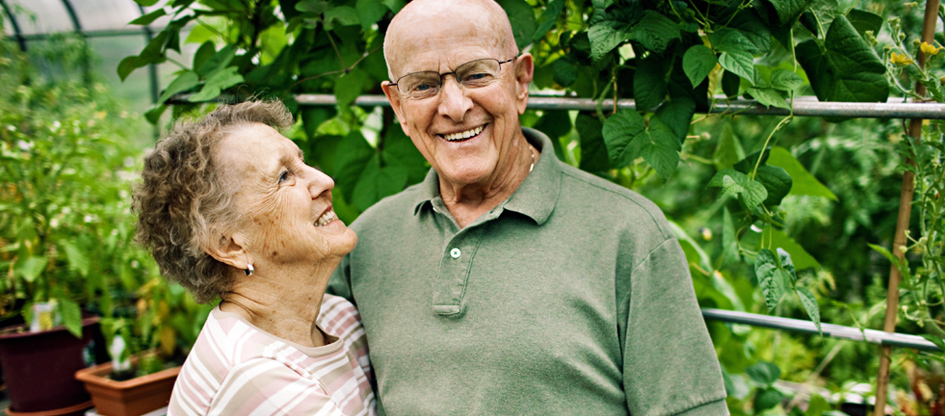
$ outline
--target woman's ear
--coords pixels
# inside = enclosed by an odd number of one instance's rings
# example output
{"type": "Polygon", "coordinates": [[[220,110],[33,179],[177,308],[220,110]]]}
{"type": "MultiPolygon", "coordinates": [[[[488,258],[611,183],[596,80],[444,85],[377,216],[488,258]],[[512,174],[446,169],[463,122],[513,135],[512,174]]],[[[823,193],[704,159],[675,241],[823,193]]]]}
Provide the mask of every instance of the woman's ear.
{"type": "Polygon", "coordinates": [[[211,227],[210,237],[208,242],[206,242],[203,248],[205,252],[215,259],[223,263],[242,270],[248,269],[248,265],[251,261],[248,257],[245,248],[245,238],[239,233],[229,234],[216,227],[211,227]]]}

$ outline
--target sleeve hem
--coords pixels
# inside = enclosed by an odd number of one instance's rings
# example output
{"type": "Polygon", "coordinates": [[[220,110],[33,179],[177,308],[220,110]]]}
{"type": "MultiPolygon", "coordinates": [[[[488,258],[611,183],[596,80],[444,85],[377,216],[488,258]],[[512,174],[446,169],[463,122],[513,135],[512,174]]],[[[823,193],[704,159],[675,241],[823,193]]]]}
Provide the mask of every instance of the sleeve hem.
{"type": "Polygon", "coordinates": [[[674,414],[677,416],[711,416],[730,415],[724,398],[701,404],[674,414]]]}

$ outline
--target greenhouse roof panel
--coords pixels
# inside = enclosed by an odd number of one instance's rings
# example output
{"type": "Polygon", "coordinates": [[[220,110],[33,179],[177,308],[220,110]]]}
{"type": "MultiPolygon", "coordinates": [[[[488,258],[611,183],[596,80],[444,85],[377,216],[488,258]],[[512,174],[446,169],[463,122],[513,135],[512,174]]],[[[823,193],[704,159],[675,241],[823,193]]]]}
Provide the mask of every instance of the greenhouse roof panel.
{"type": "MultiPolygon", "coordinates": [[[[5,5],[15,16],[17,26],[21,35],[28,35],[74,31],[77,29],[74,24],[69,11],[62,0],[4,0],[5,5]]],[[[9,34],[15,34],[12,25],[7,23],[8,19],[4,18],[5,31],[9,34]]]]}
{"type": "Polygon", "coordinates": [[[83,31],[100,31],[129,29],[138,30],[141,26],[131,25],[127,23],[143,15],[141,9],[134,1],[124,0],[72,0],[74,6],[83,31]]]}

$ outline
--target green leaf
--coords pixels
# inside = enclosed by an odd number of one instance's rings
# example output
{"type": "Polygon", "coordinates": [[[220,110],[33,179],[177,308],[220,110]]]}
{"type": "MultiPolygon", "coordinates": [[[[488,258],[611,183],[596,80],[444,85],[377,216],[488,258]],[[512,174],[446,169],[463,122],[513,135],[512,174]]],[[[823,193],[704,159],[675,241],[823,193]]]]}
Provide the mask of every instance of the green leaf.
{"type": "Polygon", "coordinates": [[[763,22],[754,10],[745,10],[738,13],[727,27],[719,28],[716,32],[723,32],[729,30],[737,30],[749,43],[741,48],[752,55],[759,55],[768,54],[771,50],[771,45],[772,35],[767,23],[763,22]]]}
{"type": "Polygon", "coordinates": [[[336,172],[334,179],[336,183],[336,188],[341,190],[346,201],[353,201],[353,195],[355,187],[362,173],[365,169],[367,164],[375,154],[375,151],[360,133],[355,130],[344,137],[337,147],[335,164],[336,172]]]}
{"type": "Polygon", "coordinates": [[[755,179],[763,185],[767,191],[768,195],[764,202],[766,206],[771,206],[780,204],[782,200],[789,192],[792,187],[793,180],[784,169],[768,165],[761,165],[758,169],[755,179]]]}
{"type": "Polygon", "coordinates": [[[663,103],[656,111],[655,116],[672,130],[677,139],[680,143],[684,142],[689,130],[692,118],[695,113],[695,103],[692,99],[685,97],[675,97],[670,100],[663,103]]]}
{"type": "Polygon", "coordinates": [[[322,0],[300,0],[295,6],[295,10],[301,13],[311,15],[320,15],[324,13],[329,9],[331,5],[328,1],[322,0]]]}
{"type": "Polygon", "coordinates": [[[789,253],[783,249],[779,247],[777,251],[779,262],[779,269],[780,269],[786,272],[788,277],[790,277],[791,282],[796,281],[796,272],[789,253]]]}
{"type": "Polygon", "coordinates": [[[766,306],[769,312],[774,310],[789,286],[788,277],[779,266],[778,261],[774,253],[767,249],[763,249],[759,251],[754,263],[755,273],[762,290],[764,297],[766,306]]]}
{"type": "Polygon", "coordinates": [[[336,80],[333,91],[337,99],[337,107],[343,111],[349,107],[362,92],[365,86],[369,81],[369,77],[365,71],[356,68],[336,80]]]}
{"type": "Polygon", "coordinates": [[[731,123],[726,123],[722,126],[722,130],[718,140],[718,143],[713,153],[712,161],[717,170],[732,168],[737,162],[745,157],[744,151],[740,142],[733,131],[731,123]]]}
{"type": "Polygon", "coordinates": [[[683,57],[683,69],[686,75],[689,79],[693,87],[698,86],[709,74],[714,68],[718,61],[716,55],[707,47],[703,45],[694,45],[687,50],[683,57]]]}
{"type": "Polygon", "coordinates": [[[384,16],[387,10],[376,0],[357,0],[355,8],[360,19],[362,30],[367,31],[384,16]]]}
{"type": "Polygon", "coordinates": [[[505,11],[511,24],[514,38],[519,49],[522,50],[530,43],[537,29],[537,24],[535,20],[534,8],[524,0],[498,0],[497,2],[505,11]]]}
{"type": "Polygon", "coordinates": [[[745,91],[749,94],[761,104],[767,107],[771,107],[772,106],[782,108],[789,109],[790,107],[782,93],[777,90],[770,88],[757,88],[753,87],[745,91]]]}
{"type": "Polygon", "coordinates": [[[580,140],[581,149],[580,168],[585,171],[594,172],[605,171],[611,168],[608,152],[608,148],[605,143],[602,132],[603,128],[602,124],[597,117],[594,117],[584,113],[579,113],[575,119],[575,129],[578,133],[580,140]]]}
{"type": "Polygon", "coordinates": [[[561,14],[568,0],[551,0],[544,9],[539,19],[540,23],[532,36],[531,41],[536,42],[540,40],[554,25],[557,19],[561,14]]]}
{"type": "Polygon", "coordinates": [[[175,94],[189,90],[199,84],[199,77],[194,71],[186,71],[182,73],[170,83],[158,100],[159,103],[162,103],[175,94]]]}
{"type": "Polygon", "coordinates": [[[553,65],[554,77],[555,82],[566,88],[573,85],[578,76],[578,72],[580,68],[577,64],[567,57],[563,57],[555,61],[553,65]]]}
{"type": "Polygon", "coordinates": [[[807,289],[803,287],[797,287],[796,292],[801,302],[801,303],[811,320],[822,334],[820,312],[817,301],[813,294],[807,289]]]}
{"type": "Polygon", "coordinates": [[[26,281],[31,283],[36,281],[45,269],[49,261],[47,256],[31,256],[24,261],[16,263],[15,272],[21,276],[26,281]]]}
{"type": "Polygon", "coordinates": [[[747,175],[732,169],[724,169],[717,172],[710,181],[708,186],[713,187],[721,187],[724,195],[735,196],[739,197],[746,205],[750,209],[752,209],[764,201],[767,197],[767,192],[764,186],[760,183],[754,180],[749,179],[747,175]]]}
{"type": "Polygon", "coordinates": [[[131,21],[127,24],[138,25],[148,25],[152,23],[156,19],[166,15],[164,8],[160,8],[153,11],[131,21]]]}
{"type": "Polygon", "coordinates": [[[611,166],[618,169],[629,165],[640,155],[634,151],[638,150],[630,145],[634,138],[642,134],[646,128],[644,119],[636,111],[623,109],[605,120],[603,127],[602,132],[607,149],[611,166]]]}
{"type": "Polygon", "coordinates": [[[638,144],[641,148],[641,153],[644,159],[654,168],[661,179],[664,183],[669,179],[679,162],[679,156],[678,152],[681,146],[673,131],[664,123],[658,118],[654,117],[649,119],[649,124],[646,130],[648,137],[638,138],[634,140],[638,142],[645,139],[645,142],[638,144]]]}
{"type": "Polygon", "coordinates": [[[223,68],[226,68],[235,56],[237,50],[236,46],[231,44],[224,47],[218,51],[211,57],[204,62],[200,67],[197,67],[197,73],[201,76],[208,76],[213,73],[218,71],[223,68]]]}
{"type": "Polygon", "coordinates": [[[756,48],[743,31],[724,27],[713,33],[710,37],[713,48],[721,52],[728,52],[745,53],[752,55],[756,48]]]}
{"type": "Polygon", "coordinates": [[[78,303],[66,297],[56,297],[56,302],[65,327],[71,333],[77,337],[81,337],[82,333],[82,322],[81,309],[78,303]]]}
{"type": "Polygon", "coordinates": [[[199,68],[215,55],[216,51],[213,42],[208,40],[202,43],[195,53],[193,60],[193,68],[199,68]]]}
{"type": "Polygon", "coordinates": [[[929,334],[921,334],[919,335],[936,345],[937,347],[943,351],[945,351],[945,340],[937,336],[929,334]]]}
{"type": "Polygon", "coordinates": [[[90,260],[76,245],[70,242],[63,242],[62,244],[71,270],[77,271],[80,275],[84,277],[89,275],[90,267],[90,260]]]}
{"type": "Polygon", "coordinates": [[[752,381],[763,386],[770,387],[780,378],[781,372],[780,368],[773,363],[764,361],[761,361],[752,365],[746,369],[746,373],[752,381]]]}
{"type": "Polygon", "coordinates": [[[778,229],[769,227],[764,230],[768,234],[772,246],[780,248],[787,252],[791,255],[792,262],[797,270],[802,270],[810,268],[820,268],[822,267],[816,259],[812,256],[799,244],[795,240],[778,229]]]}
{"type": "Polygon", "coordinates": [[[631,28],[628,34],[629,39],[639,42],[647,49],[658,53],[662,53],[673,39],[680,39],[680,34],[679,29],[676,23],[665,16],[654,10],[649,9],[644,12],[643,17],[631,28]]]}
{"type": "Polygon", "coordinates": [[[794,195],[802,195],[822,197],[837,201],[836,195],[806,170],[796,158],[786,149],[779,147],[773,147],[767,164],[771,166],[782,167],[793,180],[793,185],[789,194],[794,195]]]}
{"type": "Polygon", "coordinates": [[[722,77],[722,88],[723,92],[728,98],[732,98],[737,97],[739,91],[740,85],[740,77],[736,74],[730,71],[724,71],[722,77]]]}
{"type": "Polygon", "coordinates": [[[128,56],[120,61],[117,67],[116,71],[122,81],[124,81],[131,72],[138,68],[146,65],[146,63],[143,64],[139,62],[139,58],[136,56],[128,56]]]}
{"type": "Polygon", "coordinates": [[[355,186],[352,203],[357,208],[363,211],[381,199],[387,196],[392,195],[404,189],[407,179],[407,172],[402,166],[389,166],[381,168],[379,157],[375,155],[368,163],[365,168],[355,186]]]}
{"type": "Polygon", "coordinates": [[[882,16],[867,11],[856,9],[851,9],[846,16],[848,20],[861,36],[864,36],[866,31],[871,31],[875,34],[878,34],[882,27],[884,20],[882,16]]]}
{"type": "Polygon", "coordinates": [[[889,86],[885,77],[886,67],[870,46],[862,38],[844,16],[838,16],[831,25],[824,41],[816,40],[806,41],[796,46],[796,56],[808,76],[811,86],[820,101],[874,102],[885,102],[889,94],[889,86]]]}
{"type": "Polygon", "coordinates": [[[793,72],[785,69],[776,69],[771,73],[770,82],[772,88],[783,91],[793,91],[803,86],[804,82],[802,78],[793,72]]]}
{"type": "Polygon", "coordinates": [[[327,10],[324,14],[324,26],[326,30],[335,30],[335,25],[342,26],[353,26],[361,24],[361,19],[358,14],[358,11],[349,6],[338,6],[327,10]]]}
{"type": "Polygon", "coordinates": [[[244,81],[243,76],[238,73],[239,69],[235,67],[228,67],[211,75],[200,92],[190,97],[188,101],[194,102],[207,101],[214,99],[219,96],[222,90],[238,84],[244,81]]]}
{"type": "Polygon", "coordinates": [[[725,266],[739,263],[741,260],[741,256],[738,249],[738,242],[734,225],[730,212],[727,208],[723,208],[722,242],[722,247],[723,251],[722,258],[722,266],[725,266]]]}
{"type": "Polygon", "coordinates": [[[813,394],[808,403],[808,407],[805,416],[823,416],[824,412],[828,411],[831,407],[828,401],[822,396],[818,394],[813,394]]]}
{"type": "Polygon", "coordinates": [[[618,168],[630,165],[638,157],[643,157],[656,171],[663,181],[668,180],[679,161],[678,151],[681,146],[671,129],[664,123],[657,118],[651,118],[648,127],[639,114],[631,110],[622,110],[607,119],[604,124],[603,134],[612,166],[618,168]]]}
{"type": "Polygon", "coordinates": [[[903,281],[907,281],[911,280],[912,275],[907,263],[905,264],[897,257],[884,247],[867,243],[868,246],[875,251],[879,253],[888,260],[896,267],[898,268],[903,278],[903,281]]]}
{"type": "Polygon", "coordinates": [[[145,117],[149,122],[153,124],[157,124],[162,114],[166,110],[167,106],[162,104],[163,105],[157,105],[153,107],[145,112],[145,117]]]}
{"type": "Polygon", "coordinates": [[[755,411],[760,412],[773,408],[779,405],[787,397],[782,393],[773,387],[769,387],[756,393],[753,403],[754,409],[755,411]]]}
{"type": "Polygon", "coordinates": [[[598,61],[605,55],[629,38],[629,35],[623,30],[617,28],[623,26],[620,22],[605,21],[590,26],[587,32],[588,37],[591,47],[591,56],[594,61],[598,61]]]}
{"type": "Polygon", "coordinates": [[[769,0],[776,12],[781,26],[788,26],[793,24],[805,10],[807,10],[812,0],[769,0]]]}
{"type": "Polygon", "coordinates": [[[752,55],[746,52],[738,51],[732,51],[730,52],[723,52],[719,57],[719,64],[722,68],[743,78],[754,84],[754,61],[752,55]]]}
{"type": "Polygon", "coordinates": [[[646,111],[654,108],[662,102],[668,90],[668,83],[665,77],[665,72],[662,60],[655,56],[638,61],[638,68],[634,72],[633,89],[636,108],[642,111],[646,111]]]}

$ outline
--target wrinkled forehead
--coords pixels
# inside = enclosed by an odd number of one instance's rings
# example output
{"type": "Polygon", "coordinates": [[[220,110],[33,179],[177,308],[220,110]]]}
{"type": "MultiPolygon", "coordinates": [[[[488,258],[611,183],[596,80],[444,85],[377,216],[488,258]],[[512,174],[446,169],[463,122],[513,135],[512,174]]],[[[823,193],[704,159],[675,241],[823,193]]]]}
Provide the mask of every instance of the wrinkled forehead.
{"type": "Polygon", "coordinates": [[[517,50],[509,21],[503,10],[491,0],[417,0],[405,7],[394,19],[388,29],[384,46],[389,72],[392,77],[421,70],[449,71],[470,60],[486,58],[509,59],[517,54],[517,50]]]}

